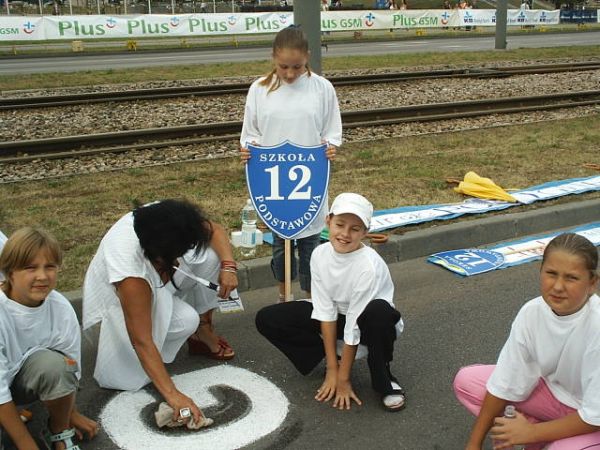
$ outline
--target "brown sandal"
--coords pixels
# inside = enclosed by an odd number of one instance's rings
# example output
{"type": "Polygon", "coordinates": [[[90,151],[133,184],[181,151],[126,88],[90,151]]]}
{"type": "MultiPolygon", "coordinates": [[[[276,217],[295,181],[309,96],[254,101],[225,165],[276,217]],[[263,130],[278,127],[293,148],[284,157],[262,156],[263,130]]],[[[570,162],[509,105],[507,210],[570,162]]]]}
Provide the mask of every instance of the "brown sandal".
{"type": "Polygon", "coordinates": [[[224,337],[220,336],[218,336],[218,344],[227,350],[234,352],[232,347],[224,337]]]}
{"type": "Polygon", "coordinates": [[[214,360],[223,360],[221,361],[231,360],[235,355],[235,353],[231,347],[221,337],[219,340],[219,349],[213,352],[207,344],[197,339],[190,338],[187,340],[188,344],[188,351],[189,355],[202,355],[214,360]]]}

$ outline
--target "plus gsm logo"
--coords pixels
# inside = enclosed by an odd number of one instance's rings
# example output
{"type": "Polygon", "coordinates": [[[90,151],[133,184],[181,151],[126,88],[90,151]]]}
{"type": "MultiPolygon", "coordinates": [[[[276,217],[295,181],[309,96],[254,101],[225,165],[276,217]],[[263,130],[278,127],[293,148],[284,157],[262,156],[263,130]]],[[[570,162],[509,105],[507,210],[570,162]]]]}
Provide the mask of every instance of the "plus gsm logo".
{"type": "Polygon", "coordinates": [[[35,25],[28,21],[23,26],[23,31],[27,34],[32,34],[35,30],[35,25]]]}
{"type": "Polygon", "coordinates": [[[375,17],[370,11],[365,17],[365,25],[368,27],[372,27],[374,24],[375,17]]]}
{"type": "Polygon", "coordinates": [[[444,12],[441,16],[441,22],[443,25],[447,25],[449,21],[450,15],[448,12],[444,12]]]}

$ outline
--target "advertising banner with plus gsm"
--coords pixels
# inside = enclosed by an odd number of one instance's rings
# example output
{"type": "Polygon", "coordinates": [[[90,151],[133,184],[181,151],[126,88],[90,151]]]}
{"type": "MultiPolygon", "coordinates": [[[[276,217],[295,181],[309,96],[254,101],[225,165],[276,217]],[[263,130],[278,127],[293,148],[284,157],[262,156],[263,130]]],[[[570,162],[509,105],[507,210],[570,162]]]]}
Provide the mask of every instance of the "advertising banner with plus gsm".
{"type": "MultiPolygon", "coordinates": [[[[11,15],[0,17],[0,41],[17,41],[91,39],[158,37],[180,37],[252,34],[259,33],[275,33],[295,23],[293,12],[265,12],[258,13],[175,14],[109,15],[44,16],[40,17],[11,15]]],[[[321,31],[344,31],[405,29],[455,27],[467,25],[495,27],[496,13],[495,9],[482,9],[472,10],[416,9],[405,10],[326,11],[321,13],[321,31]]],[[[508,25],[555,25],[559,23],[560,11],[530,10],[508,10],[508,25]]]]}
{"type": "Polygon", "coordinates": [[[287,141],[274,147],[263,147],[248,145],[251,155],[246,166],[246,177],[250,197],[260,218],[273,232],[285,239],[292,239],[306,229],[314,220],[326,201],[330,166],[325,154],[327,144],[311,147],[300,146],[287,141]]]}

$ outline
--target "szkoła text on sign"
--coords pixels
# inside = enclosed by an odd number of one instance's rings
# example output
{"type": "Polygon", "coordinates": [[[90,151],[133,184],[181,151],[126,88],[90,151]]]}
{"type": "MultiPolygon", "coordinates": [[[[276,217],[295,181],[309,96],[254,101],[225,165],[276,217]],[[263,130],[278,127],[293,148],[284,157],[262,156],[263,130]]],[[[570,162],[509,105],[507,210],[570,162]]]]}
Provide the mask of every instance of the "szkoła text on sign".
{"type": "Polygon", "coordinates": [[[246,166],[248,189],[254,206],[263,222],[275,233],[286,239],[291,239],[306,229],[318,215],[326,199],[329,177],[329,162],[325,155],[326,144],[313,147],[307,147],[286,142],[274,147],[248,146],[252,156],[246,166]]]}

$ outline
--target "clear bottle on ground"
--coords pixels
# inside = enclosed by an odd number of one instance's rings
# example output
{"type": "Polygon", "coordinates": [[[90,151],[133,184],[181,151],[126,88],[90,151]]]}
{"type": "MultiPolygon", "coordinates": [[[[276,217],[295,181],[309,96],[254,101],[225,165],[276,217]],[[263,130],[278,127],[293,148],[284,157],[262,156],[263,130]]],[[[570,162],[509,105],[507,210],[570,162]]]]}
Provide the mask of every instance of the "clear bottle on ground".
{"type": "Polygon", "coordinates": [[[242,228],[242,233],[241,254],[245,257],[253,257],[256,253],[256,231],[257,213],[250,199],[248,199],[241,212],[242,228]]]}

